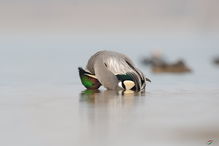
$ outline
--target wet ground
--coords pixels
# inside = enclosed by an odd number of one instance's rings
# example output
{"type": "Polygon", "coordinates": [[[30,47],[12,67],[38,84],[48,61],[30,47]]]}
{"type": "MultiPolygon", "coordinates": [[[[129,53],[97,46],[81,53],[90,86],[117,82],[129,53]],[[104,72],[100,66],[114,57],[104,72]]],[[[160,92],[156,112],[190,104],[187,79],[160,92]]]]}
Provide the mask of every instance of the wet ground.
{"type": "Polygon", "coordinates": [[[209,140],[214,140],[214,145],[218,145],[219,135],[219,120],[218,116],[219,106],[219,88],[188,87],[184,88],[173,87],[167,90],[160,87],[150,87],[146,93],[137,94],[129,93],[123,94],[113,91],[108,91],[103,89],[95,92],[87,91],[80,85],[68,85],[56,86],[52,85],[40,86],[6,87],[1,87],[1,96],[0,103],[1,119],[0,124],[1,130],[0,134],[2,144],[10,146],[17,144],[24,146],[33,145],[55,146],[64,145],[68,146],[77,145],[92,145],[96,146],[109,145],[179,145],[197,145],[206,146],[209,140]]]}

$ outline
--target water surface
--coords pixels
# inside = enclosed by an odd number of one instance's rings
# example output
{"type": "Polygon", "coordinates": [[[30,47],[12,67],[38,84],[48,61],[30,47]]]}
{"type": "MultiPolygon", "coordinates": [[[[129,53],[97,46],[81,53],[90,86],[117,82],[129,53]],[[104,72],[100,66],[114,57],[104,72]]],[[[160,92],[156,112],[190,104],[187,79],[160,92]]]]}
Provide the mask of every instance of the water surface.
{"type": "Polygon", "coordinates": [[[214,140],[212,145],[218,145],[219,137],[219,119],[218,115],[219,109],[219,67],[215,66],[211,63],[211,57],[217,54],[219,46],[215,38],[201,38],[197,39],[187,38],[163,38],[135,37],[89,37],[85,38],[64,36],[54,37],[50,36],[12,37],[5,37],[1,38],[1,46],[0,63],[1,67],[0,74],[0,129],[1,145],[8,146],[12,146],[16,145],[23,146],[58,146],[62,145],[67,146],[78,145],[83,146],[92,145],[96,146],[147,145],[162,145],[175,146],[181,145],[185,146],[192,145],[204,146],[208,144],[208,140],[214,140]],[[96,92],[86,91],[81,84],[78,76],[77,67],[80,66],[84,67],[88,58],[99,49],[105,49],[117,51],[124,53],[131,57],[136,64],[152,82],[147,85],[145,93],[137,94],[132,93],[122,94],[120,92],[108,91],[103,88],[96,92]],[[193,72],[186,74],[152,74],[148,68],[140,63],[141,57],[150,55],[151,49],[162,46],[164,52],[170,60],[174,60],[180,57],[185,59],[188,66],[192,68],[193,72]]]}

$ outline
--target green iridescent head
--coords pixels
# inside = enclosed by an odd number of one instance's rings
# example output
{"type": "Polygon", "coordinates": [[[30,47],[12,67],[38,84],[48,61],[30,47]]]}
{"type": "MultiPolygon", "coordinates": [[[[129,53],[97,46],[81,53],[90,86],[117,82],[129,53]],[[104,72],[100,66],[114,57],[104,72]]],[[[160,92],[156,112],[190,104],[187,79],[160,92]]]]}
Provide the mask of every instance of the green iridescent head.
{"type": "Polygon", "coordinates": [[[81,81],[82,84],[88,89],[97,89],[101,86],[100,82],[96,79],[94,75],[93,75],[88,72],[87,72],[81,68],[79,66],[78,70],[79,68],[79,74],[81,81]]]}

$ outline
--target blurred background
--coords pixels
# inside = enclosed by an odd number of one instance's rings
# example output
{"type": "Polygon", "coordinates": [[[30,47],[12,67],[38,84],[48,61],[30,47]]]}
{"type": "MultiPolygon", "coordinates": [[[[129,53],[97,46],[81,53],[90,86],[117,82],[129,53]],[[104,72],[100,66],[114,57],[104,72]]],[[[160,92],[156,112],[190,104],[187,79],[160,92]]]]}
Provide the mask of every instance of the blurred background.
{"type": "Polygon", "coordinates": [[[213,0],[209,1],[203,0],[169,0],[165,1],[155,0],[139,0],[135,1],[129,0],[126,1],[122,0],[103,1],[97,0],[90,1],[86,0],[65,0],[61,1],[57,0],[47,0],[43,1],[23,0],[18,1],[12,0],[7,1],[5,0],[1,0],[1,33],[16,33],[25,34],[34,33],[63,34],[67,34],[71,35],[75,34],[128,34],[155,35],[191,35],[217,35],[219,22],[218,17],[218,0],[213,0]]]}
{"type": "MultiPolygon", "coordinates": [[[[79,82],[79,79],[74,79],[72,73],[76,74],[78,66],[85,66],[87,59],[98,50],[114,50],[128,55],[139,65],[139,60],[145,56],[150,56],[154,50],[158,50],[170,59],[184,58],[189,65],[197,64],[193,68],[198,66],[202,68],[204,64],[209,64],[214,56],[218,56],[219,38],[219,11],[217,7],[219,3],[217,0],[168,0],[164,1],[158,0],[120,0],[106,1],[95,0],[91,1],[85,0],[65,0],[61,1],[57,0],[46,0],[42,1],[24,0],[17,1],[13,0],[0,0],[0,67],[1,65],[0,76],[1,84],[13,84],[25,82],[71,82],[73,77],[74,82],[79,82]]],[[[206,70],[208,66],[205,66],[206,70]]],[[[201,72],[201,70],[196,71],[201,72]]]]}

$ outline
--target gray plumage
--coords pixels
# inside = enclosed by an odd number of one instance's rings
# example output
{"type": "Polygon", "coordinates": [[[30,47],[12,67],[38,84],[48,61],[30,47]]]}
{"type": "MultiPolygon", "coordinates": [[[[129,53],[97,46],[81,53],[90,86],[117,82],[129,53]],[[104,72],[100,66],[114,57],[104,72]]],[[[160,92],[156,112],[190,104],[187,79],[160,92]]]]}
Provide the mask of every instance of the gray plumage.
{"type": "Polygon", "coordinates": [[[96,76],[96,77],[103,86],[108,89],[116,89],[120,88],[118,85],[119,81],[116,75],[125,74],[130,74],[130,75],[135,81],[136,86],[138,91],[143,90],[144,90],[146,83],[146,79],[141,71],[135,67],[133,62],[126,56],[120,53],[109,51],[99,51],[91,57],[88,61],[86,68],[87,71],[96,76]]]}

